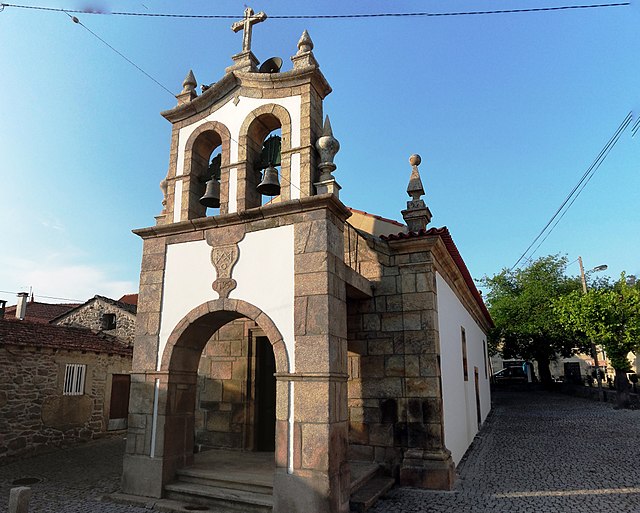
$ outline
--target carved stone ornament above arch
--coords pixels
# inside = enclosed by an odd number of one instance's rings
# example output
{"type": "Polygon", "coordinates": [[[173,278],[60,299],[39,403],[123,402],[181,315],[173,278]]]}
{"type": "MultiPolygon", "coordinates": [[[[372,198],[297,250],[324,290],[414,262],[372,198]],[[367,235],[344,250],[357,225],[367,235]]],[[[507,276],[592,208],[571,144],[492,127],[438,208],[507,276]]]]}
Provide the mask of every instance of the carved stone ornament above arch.
{"type": "Polygon", "coordinates": [[[253,321],[261,328],[271,344],[274,353],[277,373],[289,373],[289,359],[283,338],[278,328],[268,315],[254,305],[238,299],[219,299],[206,302],[193,309],[176,325],[168,339],[162,357],[160,370],[167,372],[193,372],[197,370],[201,354],[206,344],[215,332],[230,321],[244,317],[253,321]]]}

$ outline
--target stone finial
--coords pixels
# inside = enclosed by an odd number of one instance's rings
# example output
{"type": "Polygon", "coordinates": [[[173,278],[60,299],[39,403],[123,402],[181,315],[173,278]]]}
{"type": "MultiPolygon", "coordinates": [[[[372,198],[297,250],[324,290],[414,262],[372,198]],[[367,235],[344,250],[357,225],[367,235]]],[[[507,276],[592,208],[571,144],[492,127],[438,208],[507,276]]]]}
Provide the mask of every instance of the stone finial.
{"type": "Polygon", "coordinates": [[[183,87],[182,93],[185,93],[193,90],[197,87],[197,83],[196,79],[192,70],[190,69],[188,73],[182,83],[183,87]]]}
{"type": "Polygon", "coordinates": [[[409,161],[412,167],[412,170],[407,190],[408,195],[415,201],[419,200],[421,196],[425,194],[418,168],[421,162],[421,158],[419,154],[414,154],[410,156],[409,161]]]}
{"type": "Polygon", "coordinates": [[[336,168],[334,161],[335,156],[340,149],[340,145],[337,139],[333,135],[332,128],[327,114],[323,128],[323,132],[316,142],[315,146],[320,155],[320,163],[317,165],[321,173],[319,178],[319,182],[315,183],[318,194],[332,193],[338,196],[340,188],[332,173],[336,168]]]}
{"type": "Polygon", "coordinates": [[[412,154],[409,159],[412,169],[407,190],[407,194],[412,198],[407,203],[407,209],[402,211],[403,217],[410,231],[415,232],[426,228],[431,219],[432,215],[430,211],[421,197],[425,193],[418,168],[421,162],[421,157],[417,154],[412,154]]]}
{"type": "Polygon", "coordinates": [[[313,54],[314,45],[307,30],[304,30],[300,39],[298,42],[298,51],[291,59],[294,65],[294,69],[298,69],[310,67],[319,67],[319,66],[313,54]]]}
{"type": "Polygon", "coordinates": [[[183,87],[182,91],[176,96],[179,105],[190,102],[192,100],[197,97],[197,93],[196,89],[197,85],[197,82],[192,70],[190,69],[182,83],[183,87]]]}
{"type": "Polygon", "coordinates": [[[313,50],[314,46],[313,42],[307,30],[305,29],[300,38],[297,45],[298,49],[297,56],[307,52],[311,52],[313,50]]]}

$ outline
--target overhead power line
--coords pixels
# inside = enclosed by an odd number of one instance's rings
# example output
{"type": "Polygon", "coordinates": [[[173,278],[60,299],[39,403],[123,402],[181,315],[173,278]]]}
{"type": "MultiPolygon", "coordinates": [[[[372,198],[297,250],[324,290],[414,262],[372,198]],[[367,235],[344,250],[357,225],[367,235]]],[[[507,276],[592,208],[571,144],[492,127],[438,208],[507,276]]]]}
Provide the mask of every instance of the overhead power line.
{"type": "Polygon", "coordinates": [[[560,206],[546,224],[511,268],[512,271],[529,252],[529,251],[544,234],[544,237],[529,256],[532,256],[547,238],[576,200],[618,141],[622,134],[629,125],[633,117],[630,111],[602,149],[596,158],[588,168],[574,187],[563,201],[560,206]]]}
{"type": "MultiPolygon", "coordinates": [[[[494,10],[449,12],[414,12],[392,13],[369,13],[314,15],[269,15],[269,19],[352,19],[375,18],[408,17],[436,17],[482,15],[542,12],[616,7],[629,6],[631,2],[618,2],[614,3],[571,5],[531,8],[494,10]]],[[[238,15],[206,15],[138,12],[126,12],[94,10],[75,10],[38,6],[23,5],[17,4],[0,3],[1,8],[8,7],[35,10],[86,14],[143,17],[170,18],[205,19],[237,19],[238,15]]]]}
{"type": "Polygon", "coordinates": [[[97,34],[81,22],[76,16],[72,16],[66,11],[61,11],[65,14],[70,17],[73,22],[81,26],[110,49],[134,67],[142,73],[156,84],[167,92],[174,98],[174,93],[151,75],[118,50],[97,34]]]}

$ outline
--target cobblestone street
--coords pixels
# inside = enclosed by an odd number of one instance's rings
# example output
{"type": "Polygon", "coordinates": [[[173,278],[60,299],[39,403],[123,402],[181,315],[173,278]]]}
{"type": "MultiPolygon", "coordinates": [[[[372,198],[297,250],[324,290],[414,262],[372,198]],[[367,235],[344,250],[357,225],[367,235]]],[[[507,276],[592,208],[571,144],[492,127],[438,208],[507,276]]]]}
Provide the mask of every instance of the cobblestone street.
{"type": "Polygon", "coordinates": [[[445,493],[410,489],[395,489],[371,511],[375,513],[482,512],[556,513],[573,512],[640,512],[640,471],[638,467],[640,451],[640,411],[614,410],[611,403],[599,403],[557,394],[500,392],[493,394],[493,412],[458,469],[458,480],[454,491],[445,493]]]}
{"type": "MultiPolygon", "coordinates": [[[[601,404],[577,398],[543,393],[502,393],[494,394],[495,403],[492,414],[459,468],[456,488],[451,492],[435,492],[402,488],[395,489],[371,511],[375,513],[484,512],[552,513],[557,512],[640,512],[640,472],[638,468],[640,441],[640,411],[617,411],[609,404],[601,404]]],[[[124,445],[123,439],[106,439],[71,449],[60,450],[0,467],[0,512],[6,512],[12,480],[28,477],[40,478],[40,482],[32,485],[31,512],[64,513],[96,512],[113,513],[143,513],[149,509],[97,501],[100,496],[118,490],[124,445]]]]}

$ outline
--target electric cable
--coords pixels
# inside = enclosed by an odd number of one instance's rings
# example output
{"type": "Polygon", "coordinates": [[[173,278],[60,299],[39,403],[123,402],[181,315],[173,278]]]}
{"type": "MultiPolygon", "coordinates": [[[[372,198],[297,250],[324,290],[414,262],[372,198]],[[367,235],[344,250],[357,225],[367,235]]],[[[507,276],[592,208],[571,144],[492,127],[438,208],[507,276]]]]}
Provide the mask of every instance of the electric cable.
{"type": "Polygon", "coordinates": [[[69,12],[62,10],[73,22],[79,25],[89,32],[92,35],[134,67],[167,92],[173,97],[175,97],[174,93],[157,80],[147,72],[118,50],[97,34],[90,29],[79,20],[76,16],[72,16],[69,12]]]}
{"type": "MultiPolygon", "coordinates": [[[[631,2],[617,2],[614,3],[571,5],[531,8],[475,11],[441,12],[362,13],[352,14],[306,15],[269,15],[269,19],[279,19],[283,20],[294,19],[351,19],[403,17],[436,17],[482,15],[507,14],[556,11],[630,6],[631,2]]],[[[1,8],[9,7],[23,9],[83,14],[140,17],[201,19],[237,19],[238,15],[207,15],[159,13],[146,13],[93,10],[75,10],[38,6],[33,6],[17,4],[0,3],[1,8]]]]}
{"type": "MultiPolygon", "coordinates": [[[[64,298],[38,294],[37,296],[40,298],[52,299],[59,300],[68,301],[76,303],[82,303],[85,301],[83,300],[74,299],[68,298],[64,298]]],[[[20,292],[16,292],[0,290],[0,293],[9,294],[17,295],[20,292]]]]}
{"type": "Polygon", "coordinates": [[[552,224],[551,228],[529,256],[530,258],[548,237],[584,189],[620,138],[621,135],[631,122],[632,114],[630,111],[623,121],[592,163],[547,223],[520,257],[510,269],[512,271],[529,252],[529,251],[543,235],[552,224]],[[554,224],[554,221],[562,211],[562,213],[554,224]]]}

